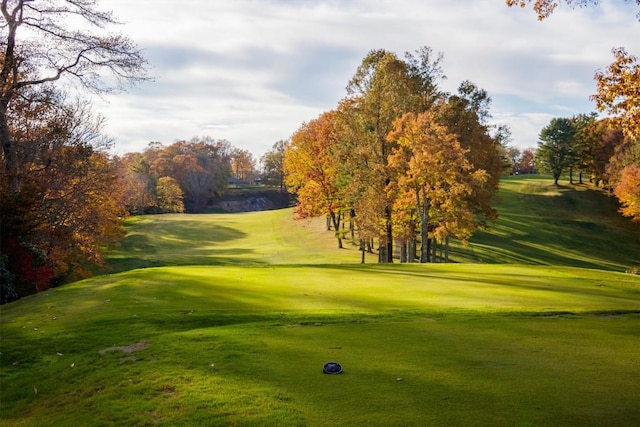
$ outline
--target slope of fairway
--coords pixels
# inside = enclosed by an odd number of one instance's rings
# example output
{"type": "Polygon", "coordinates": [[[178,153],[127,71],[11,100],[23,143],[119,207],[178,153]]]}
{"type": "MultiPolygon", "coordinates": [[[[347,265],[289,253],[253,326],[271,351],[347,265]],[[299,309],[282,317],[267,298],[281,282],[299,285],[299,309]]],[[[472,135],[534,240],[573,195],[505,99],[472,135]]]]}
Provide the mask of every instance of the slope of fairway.
{"type": "MultiPolygon", "coordinates": [[[[617,212],[618,206],[615,199],[588,185],[554,186],[550,178],[535,176],[505,177],[501,183],[500,198],[496,206],[500,218],[487,229],[477,231],[467,247],[454,243],[451,254],[452,261],[466,263],[517,264],[566,266],[621,271],[640,264],[640,223],[634,223],[617,212]]],[[[292,209],[234,214],[184,215],[158,215],[129,218],[126,223],[128,233],[121,247],[110,252],[107,257],[113,272],[143,267],[173,265],[243,265],[359,263],[360,257],[357,247],[346,240],[344,249],[339,251],[332,231],[326,231],[324,218],[294,221],[292,209]]],[[[367,254],[367,263],[377,263],[376,254],[367,254]]]]}
{"type": "Polygon", "coordinates": [[[540,177],[507,179],[503,184],[499,220],[493,229],[478,234],[468,248],[454,247],[454,264],[375,264],[375,255],[369,255],[364,266],[354,245],[338,250],[322,219],[292,222],[292,210],[232,214],[143,216],[126,220],[127,234],[122,246],[108,252],[109,273],[57,288],[0,307],[0,423],[4,426],[346,426],[620,426],[635,425],[640,417],[640,276],[619,272],[629,265],[638,264],[638,228],[615,213],[610,199],[584,188],[551,188],[540,177]],[[343,375],[324,375],[321,366],[331,360],[343,364],[343,375]]]}
{"type": "MultiPolygon", "coordinates": [[[[169,265],[245,265],[357,263],[361,256],[354,246],[348,245],[342,250],[337,250],[337,245],[332,233],[325,230],[322,219],[293,221],[293,209],[271,211],[223,214],[199,214],[189,215],[175,214],[133,217],[126,221],[127,235],[121,246],[109,252],[106,257],[114,272],[143,267],[169,265]]],[[[375,256],[370,255],[372,263],[375,256]]]]}
{"type": "Polygon", "coordinates": [[[640,223],[635,223],[619,214],[617,200],[591,185],[567,184],[555,186],[549,177],[539,176],[514,176],[502,178],[500,189],[500,200],[496,205],[499,215],[497,222],[490,225],[490,229],[477,232],[471,240],[471,244],[465,248],[457,248],[454,257],[463,262],[507,263],[569,266],[624,271],[630,267],[640,265],[640,223]]]}

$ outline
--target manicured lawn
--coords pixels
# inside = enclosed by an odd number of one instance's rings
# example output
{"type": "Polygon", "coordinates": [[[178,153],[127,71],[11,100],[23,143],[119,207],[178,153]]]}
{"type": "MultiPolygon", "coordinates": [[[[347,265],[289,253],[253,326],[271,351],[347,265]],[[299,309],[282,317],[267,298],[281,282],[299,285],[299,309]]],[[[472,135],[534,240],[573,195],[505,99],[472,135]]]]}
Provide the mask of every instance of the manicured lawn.
{"type": "Polygon", "coordinates": [[[503,200],[498,207],[501,217],[493,229],[475,236],[469,248],[455,247],[454,260],[468,263],[413,265],[377,265],[372,254],[362,266],[355,246],[338,251],[332,233],[324,231],[324,220],[291,222],[291,210],[237,214],[149,216],[127,219],[128,235],[122,246],[108,253],[111,269],[103,275],[47,291],[0,308],[0,423],[4,426],[389,426],[629,426],[640,420],[640,277],[620,272],[639,257],[637,227],[615,215],[615,206],[584,188],[550,190],[543,178],[510,178],[503,183],[503,200]],[[328,361],[340,361],[345,371],[340,375],[323,375],[321,366],[328,361]]]}
{"type": "MultiPolygon", "coordinates": [[[[135,217],[126,220],[128,234],[120,247],[109,252],[108,260],[112,266],[112,271],[120,271],[143,267],[170,265],[230,265],[315,264],[358,263],[361,255],[353,245],[338,252],[336,241],[331,232],[325,232],[323,219],[293,221],[293,211],[289,209],[270,211],[227,214],[213,214],[187,215],[175,214],[135,217]]],[[[369,263],[378,259],[373,255],[369,255],[369,263]]]]}
{"type": "Polygon", "coordinates": [[[533,264],[544,264],[624,271],[630,267],[640,265],[640,223],[634,223],[616,213],[619,206],[616,199],[588,184],[579,185],[561,181],[561,185],[556,188],[550,178],[542,176],[515,176],[503,178],[500,191],[500,201],[496,206],[501,217],[487,230],[476,232],[467,248],[458,247],[453,255],[456,260],[466,262],[533,264]]]}
{"type": "Polygon", "coordinates": [[[603,425],[615,419],[614,425],[627,425],[640,416],[637,361],[640,354],[640,278],[628,275],[581,269],[487,265],[438,265],[424,266],[367,266],[175,267],[149,268],[95,278],[57,289],[15,303],[2,312],[2,425],[394,425],[603,425]],[[333,359],[342,363],[345,371],[340,377],[322,374],[322,364],[333,359]]]}

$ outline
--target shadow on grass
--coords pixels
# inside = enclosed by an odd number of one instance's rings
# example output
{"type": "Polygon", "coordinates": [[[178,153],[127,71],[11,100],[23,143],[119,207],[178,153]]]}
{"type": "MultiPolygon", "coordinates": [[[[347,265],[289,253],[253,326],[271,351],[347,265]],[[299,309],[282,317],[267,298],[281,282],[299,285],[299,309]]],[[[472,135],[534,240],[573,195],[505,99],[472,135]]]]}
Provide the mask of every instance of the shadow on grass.
{"type": "Polygon", "coordinates": [[[539,177],[535,178],[515,178],[505,179],[500,190],[501,202],[497,206],[499,218],[489,229],[477,232],[471,240],[469,247],[456,247],[451,256],[487,263],[509,263],[540,264],[623,271],[630,266],[640,264],[640,224],[633,223],[619,214],[617,200],[588,185],[556,185],[539,177]]]}
{"type": "Polygon", "coordinates": [[[213,265],[236,264],[263,264],[260,260],[251,256],[255,253],[252,248],[230,247],[229,242],[246,238],[248,234],[237,228],[212,222],[207,222],[197,219],[189,220],[187,216],[179,217],[179,220],[165,220],[161,215],[149,226],[139,225],[123,239],[120,246],[109,251],[106,257],[108,264],[107,271],[112,273],[141,268],[180,265],[213,265]]]}

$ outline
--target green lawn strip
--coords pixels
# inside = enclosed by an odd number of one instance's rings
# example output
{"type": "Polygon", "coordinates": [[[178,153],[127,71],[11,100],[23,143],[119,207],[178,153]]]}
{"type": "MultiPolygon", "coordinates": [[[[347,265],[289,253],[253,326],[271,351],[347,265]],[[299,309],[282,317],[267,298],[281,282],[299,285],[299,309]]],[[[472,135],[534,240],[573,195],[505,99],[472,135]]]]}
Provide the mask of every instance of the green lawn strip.
{"type": "Polygon", "coordinates": [[[475,313],[430,316],[425,313],[399,321],[387,318],[342,323],[343,318],[326,315],[308,323],[297,317],[286,322],[267,321],[195,328],[193,324],[168,328],[148,340],[148,347],[131,354],[115,350],[101,355],[97,349],[81,354],[65,354],[32,364],[30,376],[4,373],[2,386],[11,390],[3,401],[3,425],[257,425],[526,425],[631,425],[640,415],[636,361],[640,354],[638,314],[563,316],[496,315],[475,313]],[[346,371],[341,376],[322,375],[322,364],[332,360],[339,361],[346,371]]]}
{"type": "Polygon", "coordinates": [[[343,265],[274,266],[266,267],[216,266],[163,267],[143,269],[92,278],[46,292],[18,302],[3,312],[3,323],[24,310],[27,317],[41,311],[63,320],[66,310],[71,310],[70,320],[85,314],[110,320],[113,314],[138,317],[145,313],[192,313],[198,311],[214,311],[233,315],[248,314],[274,314],[299,311],[320,312],[324,310],[361,313],[376,313],[395,310],[417,310],[486,309],[501,311],[555,311],[634,310],[640,308],[640,277],[621,273],[563,267],[500,265],[447,264],[425,265],[343,265]],[[43,309],[45,303],[50,309],[43,309]]]}

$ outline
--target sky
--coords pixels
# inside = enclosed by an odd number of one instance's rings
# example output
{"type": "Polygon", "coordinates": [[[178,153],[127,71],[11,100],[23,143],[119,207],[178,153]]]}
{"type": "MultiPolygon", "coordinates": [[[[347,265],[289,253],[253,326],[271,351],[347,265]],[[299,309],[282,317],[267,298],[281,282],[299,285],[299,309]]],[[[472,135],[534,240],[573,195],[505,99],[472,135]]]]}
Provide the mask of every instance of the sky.
{"type": "Polygon", "coordinates": [[[594,73],[613,62],[612,48],[621,46],[640,57],[640,24],[636,15],[639,6],[618,0],[601,0],[598,7],[572,9],[563,5],[547,20],[540,22],[531,8],[508,8],[503,0],[186,0],[102,0],[101,9],[110,10],[123,23],[115,29],[131,38],[145,53],[153,80],[128,89],[125,93],[103,96],[95,100],[95,110],[107,118],[106,132],[115,139],[115,153],[142,152],[151,140],[166,144],[203,136],[228,140],[235,147],[248,150],[257,160],[279,140],[288,139],[303,123],[335,108],[346,95],[345,87],[368,52],[374,49],[385,49],[401,56],[425,46],[444,55],[442,67],[447,78],[439,83],[442,89],[454,93],[461,82],[469,79],[492,97],[491,123],[508,125],[512,133],[511,145],[521,149],[537,146],[539,131],[555,117],[567,117],[596,110],[589,98],[595,91],[594,73]]]}

